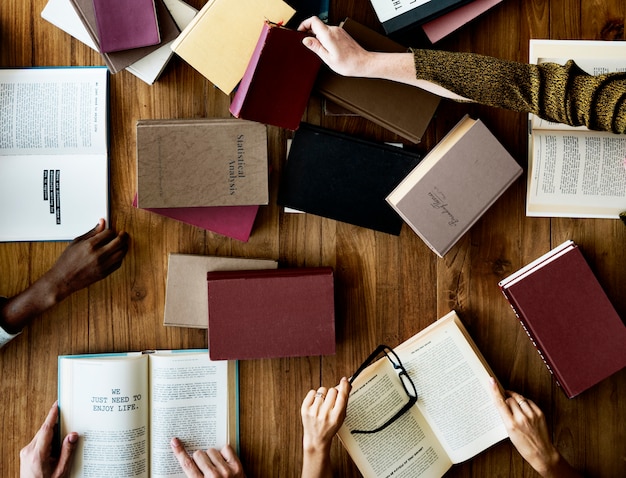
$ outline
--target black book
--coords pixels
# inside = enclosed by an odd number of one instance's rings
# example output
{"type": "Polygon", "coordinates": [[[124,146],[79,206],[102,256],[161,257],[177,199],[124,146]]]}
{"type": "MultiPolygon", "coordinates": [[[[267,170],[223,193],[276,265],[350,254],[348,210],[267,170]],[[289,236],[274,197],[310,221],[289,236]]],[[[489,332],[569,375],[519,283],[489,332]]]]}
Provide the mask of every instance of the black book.
{"type": "Polygon", "coordinates": [[[385,198],[418,163],[422,157],[418,154],[398,147],[361,139],[338,132],[301,122],[299,129],[295,132],[281,179],[277,204],[312,214],[395,235],[399,235],[403,222],[401,218],[387,203],[385,198]]]}

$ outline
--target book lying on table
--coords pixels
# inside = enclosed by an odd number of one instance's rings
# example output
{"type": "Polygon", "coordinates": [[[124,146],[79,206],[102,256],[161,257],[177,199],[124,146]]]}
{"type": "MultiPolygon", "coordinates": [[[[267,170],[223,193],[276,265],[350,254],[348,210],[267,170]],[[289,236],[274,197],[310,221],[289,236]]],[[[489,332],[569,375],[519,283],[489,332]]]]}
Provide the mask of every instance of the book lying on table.
{"type": "Polygon", "coordinates": [[[273,260],[211,256],[188,254],[169,253],[168,260],[164,313],[164,326],[171,326],[208,329],[208,295],[206,279],[208,272],[241,270],[274,269],[278,268],[278,262],[273,260]]]}
{"type": "Polygon", "coordinates": [[[422,29],[430,41],[434,43],[442,39],[483,14],[503,1],[504,0],[471,0],[471,1],[448,12],[421,25],[422,29]]]}
{"type": "MultiPolygon", "coordinates": [[[[618,218],[620,212],[626,210],[626,169],[623,164],[626,153],[626,135],[595,131],[586,128],[548,122],[531,114],[529,120],[529,165],[526,212],[528,216],[598,218],[618,218]]],[[[530,40],[530,63],[537,64],[548,62],[563,64],[572,58],[585,72],[594,75],[615,72],[624,72],[624,58],[626,54],[626,43],[618,41],[580,40],[530,40]]]]}
{"type": "Polygon", "coordinates": [[[0,241],[72,240],[94,228],[100,218],[108,219],[109,202],[108,113],[108,73],[105,67],[47,67],[43,68],[0,69],[0,82],[3,88],[3,127],[0,133],[0,241]]]}
{"type": "Polygon", "coordinates": [[[546,365],[568,397],[573,398],[626,366],[626,328],[576,244],[571,240],[563,243],[500,282],[500,288],[546,365]]]}
{"type": "Polygon", "coordinates": [[[135,0],[131,3],[124,0],[93,0],[94,12],[96,22],[98,39],[101,52],[106,53],[155,45],[161,42],[158,20],[154,0],[135,0]]]}
{"type": "Polygon", "coordinates": [[[455,464],[468,460],[507,437],[507,433],[490,393],[489,378],[494,376],[488,365],[455,312],[451,311],[422,331],[393,349],[414,385],[417,396],[417,402],[385,428],[374,433],[353,433],[354,430],[373,430],[384,425],[410,400],[400,377],[389,359],[384,356],[363,370],[353,381],[345,420],[338,433],[340,440],[365,478],[383,477],[410,478],[418,476],[441,477],[455,464]]]}
{"type": "Polygon", "coordinates": [[[96,478],[107,478],[120,476],[173,477],[186,477],[170,447],[171,437],[178,437],[188,451],[205,450],[210,447],[219,449],[229,443],[237,450],[238,428],[238,382],[236,362],[211,362],[206,349],[166,351],[59,356],[58,367],[60,430],[62,438],[72,431],[78,432],[80,439],[73,456],[72,477],[90,476],[96,478]]]}
{"type": "Polygon", "coordinates": [[[436,254],[442,258],[486,211],[522,173],[522,168],[482,122],[465,116],[425,157],[387,197],[387,201],[436,254]]]}

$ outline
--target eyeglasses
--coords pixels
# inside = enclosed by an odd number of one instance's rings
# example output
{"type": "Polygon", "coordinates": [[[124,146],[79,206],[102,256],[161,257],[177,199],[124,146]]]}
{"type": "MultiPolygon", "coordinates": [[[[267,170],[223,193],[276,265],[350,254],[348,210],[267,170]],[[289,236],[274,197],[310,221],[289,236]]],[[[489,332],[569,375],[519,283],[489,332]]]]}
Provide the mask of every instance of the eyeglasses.
{"type": "Polygon", "coordinates": [[[396,353],[389,347],[385,345],[379,345],[359,367],[349,380],[351,384],[361,372],[377,359],[381,353],[387,357],[393,366],[394,370],[399,371],[398,375],[405,391],[409,398],[409,400],[401,409],[382,425],[372,430],[352,430],[351,434],[367,434],[379,432],[390,425],[404,414],[417,402],[418,398],[416,387],[396,353]]]}

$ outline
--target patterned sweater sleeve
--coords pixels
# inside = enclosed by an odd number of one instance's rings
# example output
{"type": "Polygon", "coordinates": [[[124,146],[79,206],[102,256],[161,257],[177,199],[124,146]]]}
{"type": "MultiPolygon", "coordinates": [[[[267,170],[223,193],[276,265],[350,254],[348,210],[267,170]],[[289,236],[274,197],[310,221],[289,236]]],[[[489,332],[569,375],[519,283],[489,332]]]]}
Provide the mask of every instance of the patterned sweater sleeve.
{"type": "Polygon", "coordinates": [[[570,60],[564,65],[549,63],[538,65],[519,63],[471,53],[459,53],[431,50],[413,49],[417,78],[427,80],[478,103],[517,111],[534,113],[544,119],[576,126],[584,125],[591,129],[626,133],[626,72],[594,76],[586,73],[570,60]]]}

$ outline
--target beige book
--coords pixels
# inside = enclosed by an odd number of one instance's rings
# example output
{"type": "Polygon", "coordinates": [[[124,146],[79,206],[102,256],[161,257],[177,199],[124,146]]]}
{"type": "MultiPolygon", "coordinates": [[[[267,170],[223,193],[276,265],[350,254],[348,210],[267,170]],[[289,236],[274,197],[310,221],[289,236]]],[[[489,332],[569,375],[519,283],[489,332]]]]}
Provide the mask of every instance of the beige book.
{"type": "Polygon", "coordinates": [[[259,123],[231,118],[227,119],[204,119],[142,120],[137,121],[137,205],[142,208],[163,208],[250,205],[265,205],[269,202],[268,179],[267,127],[259,123]]]}
{"type": "Polygon", "coordinates": [[[285,24],[295,13],[294,9],[281,0],[209,0],[171,46],[173,51],[225,93],[230,94],[243,76],[258,40],[265,21],[285,24]]]}
{"type": "MultiPolygon", "coordinates": [[[[531,114],[529,120],[529,165],[526,212],[528,216],[596,218],[619,218],[619,213],[626,210],[626,169],[623,162],[626,157],[626,135],[595,131],[586,128],[554,123],[541,119],[531,114]]],[[[626,43],[619,41],[585,40],[534,40],[530,41],[530,63],[537,64],[548,62],[563,64],[572,58],[580,68],[592,75],[626,71],[626,43]]]]}
{"type": "Polygon", "coordinates": [[[394,349],[414,384],[418,398],[416,404],[387,427],[372,434],[352,433],[353,430],[372,430],[382,425],[408,402],[408,397],[390,360],[383,357],[365,369],[353,382],[344,423],[338,433],[340,440],[365,478],[383,477],[412,478],[417,476],[442,477],[454,464],[468,460],[507,437],[507,433],[491,396],[489,378],[494,376],[488,365],[455,312],[452,311],[394,349]]]}
{"type": "Polygon", "coordinates": [[[270,269],[276,269],[278,265],[277,261],[271,260],[225,257],[170,253],[168,257],[168,266],[164,314],[164,326],[172,326],[208,329],[208,304],[207,273],[219,271],[270,269]]]}

